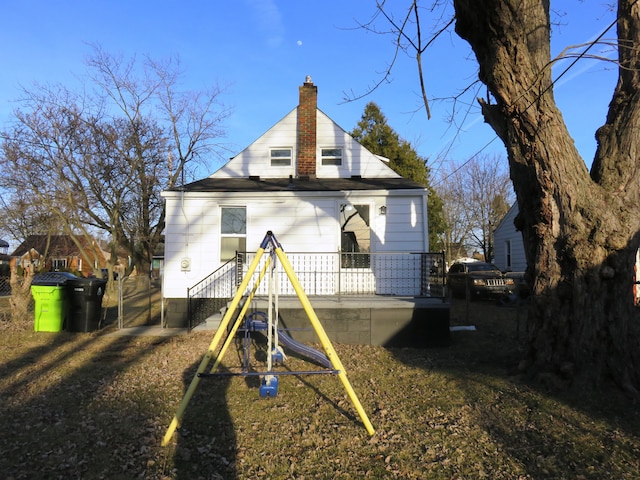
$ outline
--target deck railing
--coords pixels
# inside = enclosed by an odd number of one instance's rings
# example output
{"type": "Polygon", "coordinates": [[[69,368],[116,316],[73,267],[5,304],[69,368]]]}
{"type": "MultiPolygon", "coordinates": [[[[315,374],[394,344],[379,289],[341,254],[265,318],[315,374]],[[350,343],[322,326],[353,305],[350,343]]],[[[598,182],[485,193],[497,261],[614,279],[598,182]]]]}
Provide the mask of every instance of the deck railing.
{"type": "MultiPolygon", "coordinates": [[[[309,253],[287,253],[287,257],[300,283],[307,295],[382,295],[428,297],[444,297],[444,270],[439,266],[444,264],[444,255],[440,253],[402,253],[398,252],[380,253],[347,253],[331,252],[309,253]]],[[[283,271],[278,276],[278,291],[280,295],[295,295],[294,289],[283,271]]],[[[257,290],[257,294],[266,294],[268,290],[268,283],[265,279],[257,290]]],[[[247,263],[251,262],[254,254],[248,254],[247,263]]]]}
{"type": "MultiPolygon", "coordinates": [[[[306,295],[334,296],[347,295],[355,296],[378,295],[440,298],[444,300],[445,287],[444,252],[418,252],[350,253],[332,252],[304,253],[286,252],[287,257],[306,295]]],[[[234,295],[236,287],[240,284],[248,266],[255,257],[255,253],[238,253],[235,259],[228,262],[202,281],[188,289],[190,328],[202,322],[209,316],[223,308],[234,295]]],[[[295,291],[285,272],[277,267],[274,274],[278,294],[286,296],[295,295],[295,291]]],[[[268,253],[261,258],[261,262],[249,283],[249,288],[253,287],[264,264],[268,257],[268,253]]],[[[265,277],[256,291],[257,295],[267,295],[270,279],[265,277]]]]}

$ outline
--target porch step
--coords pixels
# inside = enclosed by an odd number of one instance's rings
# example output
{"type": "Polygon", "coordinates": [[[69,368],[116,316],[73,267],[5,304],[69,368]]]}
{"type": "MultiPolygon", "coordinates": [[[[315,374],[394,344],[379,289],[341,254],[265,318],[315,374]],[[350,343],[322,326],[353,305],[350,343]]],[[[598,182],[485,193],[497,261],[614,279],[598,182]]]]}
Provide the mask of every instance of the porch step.
{"type": "Polygon", "coordinates": [[[215,313],[207,318],[206,320],[198,325],[191,330],[194,331],[201,331],[216,330],[219,328],[221,321],[223,317],[223,313],[215,313]]]}
{"type": "MultiPolygon", "coordinates": [[[[217,312],[204,319],[206,320],[192,329],[194,331],[217,330],[219,327],[225,314],[227,313],[228,307],[230,302],[226,302],[228,303],[217,312]]],[[[240,306],[244,305],[241,301],[240,306]]]]}

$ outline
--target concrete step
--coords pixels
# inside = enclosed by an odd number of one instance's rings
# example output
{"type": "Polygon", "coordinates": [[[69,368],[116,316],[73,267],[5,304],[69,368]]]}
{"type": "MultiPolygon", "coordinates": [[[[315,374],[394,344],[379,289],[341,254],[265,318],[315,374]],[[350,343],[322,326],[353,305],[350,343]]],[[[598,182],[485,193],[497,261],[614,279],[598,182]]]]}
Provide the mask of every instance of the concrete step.
{"type": "Polygon", "coordinates": [[[191,330],[193,331],[199,331],[216,330],[219,328],[223,315],[218,313],[217,313],[207,318],[204,322],[203,322],[198,325],[191,330]]]}

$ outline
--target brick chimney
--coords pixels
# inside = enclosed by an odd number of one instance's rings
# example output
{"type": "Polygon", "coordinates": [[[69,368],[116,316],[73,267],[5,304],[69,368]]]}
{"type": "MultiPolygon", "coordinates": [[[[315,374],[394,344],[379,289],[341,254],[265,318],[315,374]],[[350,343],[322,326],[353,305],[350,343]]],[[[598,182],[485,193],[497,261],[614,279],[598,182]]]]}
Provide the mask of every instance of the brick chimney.
{"type": "Polygon", "coordinates": [[[304,83],[299,89],[299,103],[297,111],[297,176],[304,176],[315,177],[316,173],[316,127],[317,119],[316,115],[317,103],[317,87],[313,84],[310,76],[307,76],[304,83]]]}

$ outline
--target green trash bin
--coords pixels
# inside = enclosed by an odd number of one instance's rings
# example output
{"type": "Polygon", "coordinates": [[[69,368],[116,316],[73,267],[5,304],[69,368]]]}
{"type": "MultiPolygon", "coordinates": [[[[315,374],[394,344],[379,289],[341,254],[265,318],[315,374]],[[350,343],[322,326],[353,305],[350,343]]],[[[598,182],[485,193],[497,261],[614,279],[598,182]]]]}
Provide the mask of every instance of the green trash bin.
{"type": "Polygon", "coordinates": [[[58,332],[63,331],[66,327],[67,322],[69,305],[66,284],[68,281],[78,278],[74,275],[66,272],[50,272],[37,275],[33,278],[31,285],[31,292],[35,302],[34,325],[34,331],[41,332],[58,332]]]}

